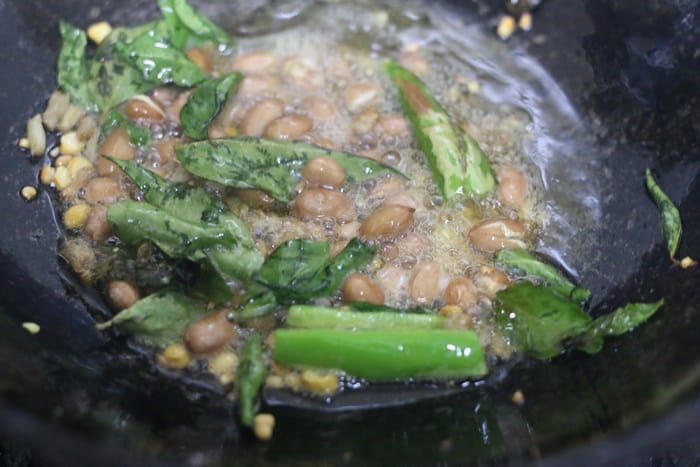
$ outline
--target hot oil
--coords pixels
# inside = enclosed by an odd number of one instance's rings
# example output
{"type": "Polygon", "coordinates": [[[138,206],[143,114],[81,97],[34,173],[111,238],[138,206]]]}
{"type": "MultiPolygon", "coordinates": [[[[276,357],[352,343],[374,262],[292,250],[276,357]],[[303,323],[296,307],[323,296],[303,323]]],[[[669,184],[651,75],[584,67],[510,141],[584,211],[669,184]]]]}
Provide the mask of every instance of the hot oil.
{"type": "MultiPolygon", "coordinates": [[[[434,6],[427,10],[403,5],[373,6],[358,2],[349,5],[316,3],[305,10],[302,18],[280,31],[239,39],[240,51],[270,49],[281,57],[302,57],[325,74],[321,85],[307,89],[285,88],[289,102],[298,102],[308,95],[335,96],[339,118],[317,130],[323,137],[335,142],[343,149],[377,158],[393,149],[401,157],[397,167],[411,177],[411,182],[403,186],[417,201],[415,233],[435,239],[434,248],[414,259],[432,259],[440,262],[448,276],[474,272],[487,258],[469,247],[464,236],[479,217],[498,213],[523,218],[538,231],[532,247],[553,258],[573,275],[594,242],[587,233],[593,231],[599,222],[598,188],[594,174],[597,168],[589,153],[591,145],[572,106],[551,77],[531,58],[498,39],[492,32],[444,7],[434,6]],[[420,75],[446,108],[455,122],[475,137],[495,168],[510,165],[522,168],[530,178],[530,202],[519,212],[508,211],[491,201],[463,201],[447,207],[441,205],[423,158],[412,143],[385,145],[380,141],[368,146],[358,142],[346,131],[352,117],[337,99],[341,90],[349,84],[370,80],[382,83],[382,97],[376,111],[400,113],[393,87],[384,75],[380,62],[384,57],[398,58],[414,51],[425,60],[429,70],[420,75]]],[[[361,216],[376,208],[382,201],[372,194],[384,181],[378,181],[375,185],[349,188],[361,216]]],[[[395,306],[406,305],[405,296],[397,296],[395,306]]],[[[324,236],[315,227],[316,237],[324,236]]]]}

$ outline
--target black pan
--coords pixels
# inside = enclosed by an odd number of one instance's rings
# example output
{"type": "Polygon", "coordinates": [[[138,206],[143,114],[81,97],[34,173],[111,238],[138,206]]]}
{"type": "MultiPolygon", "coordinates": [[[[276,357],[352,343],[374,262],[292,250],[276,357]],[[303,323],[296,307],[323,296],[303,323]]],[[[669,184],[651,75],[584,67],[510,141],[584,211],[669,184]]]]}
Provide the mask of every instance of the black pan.
{"type": "MultiPolygon", "coordinates": [[[[513,47],[534,57],[554,77],[592,136],[589,156],[599,161],[603,227],[585,233],[597,245],[593,257],[573,266],[597,298],[594,310],[610,310],[627,302],[666,298],[668,306],[635,332],[610,341],[599,355],[569,354],[547,362],[523,361],[484,384],[449,391],[387,386],[345,396],[331,407],[270,393],[266,401],[279,422],[273,441],[259,444],[236,426],[234,407],[214,384],[164,374],[122,339],[108,340],[93,328],[103,308],[98,298],[80,288],[56,258],[58,235],[48,193],[42,189],[37,200],[27,204],[18,196],[22,185],[36,184],[40,162],[31,162],[15,147],[26,119],[42,109],[55,83],[54,67],[59,44],[56,21],[63,16],[84,27],[98,17],[136,22],[154,13],[154,2],[142,0],[123,2],[76,0],[0,0],[0,42],[3,48],[3,65],[0,69],[0,146],[0,459],[12,465],[120,465],[152,463],[289,465],[318,464],[450,465],[541,462],[547,465],[698,465],[700,443],[700,267],[683,271],[670,263],[661,238],[658,215],[642,184],[644,168],[652,167],[683,214],[686,228],[681,253],[700,258],[700,53],[700,5],[682,0],[548,1],[535,12],[535,31],[512,39],[513,47]],[[40,323],[42,332],[32,337],[19,326],[24,320],[40,323]],[[514,405],[510,396],[518,388],[525,396],[525,405],[514,405]]],[[[499,1],[452,5],[466,21],[492,28],[502,7],[499,1]]],[[[257,5],[241,1],[242,10],[253,11],[257,5]]],[[[195,2],[206,10],[214,0],[195,2]]]]}

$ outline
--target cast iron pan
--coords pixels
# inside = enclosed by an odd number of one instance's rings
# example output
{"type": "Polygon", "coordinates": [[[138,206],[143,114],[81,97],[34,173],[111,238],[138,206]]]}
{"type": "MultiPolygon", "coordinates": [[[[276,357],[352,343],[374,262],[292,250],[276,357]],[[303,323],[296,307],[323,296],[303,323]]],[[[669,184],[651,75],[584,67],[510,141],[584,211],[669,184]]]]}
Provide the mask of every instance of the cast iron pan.
{"type": "MultiPolygon", "coordinates": [[[[4,52],[0,73],[0,213],[0,460],[12,465],[239,464],[449,465],[540,462],[551,465],[697,465],[700,442],[700,268],[683,271],[670,263],[661,240],[658,216],[641,183],[644,168],[652,167],[683,214],[686,228],[681,253],[700,258],[700,73],[699,6],[692,1],[547,1],[535,14],[535,31],[512,40],[514,48],[533,56],[556,80],[595,139],[591,149],[600,162],[603,228],[589,232],[598,246],[594,259],[575,266],[582,281],[599,299],[595,309],[608,310],[627,302],[667,298],[667,307],[634,333],[609,341],[600,355],[569,354],[547,362],[522,361],[484,385],[429,393],[429,387],[382,387],[352,395],[338,406],[318,411],[319,404],[272,394],[267,399],[279,422],[273,441],[260,444],[236,426],[234,407],[212,382],[165,375],[122,339],[108,340],[93,328],[102,306],[96,296],[86,298],[56,258],[58,235],[46,190],[29,205],[18,196],[21,186],[37,183],[38,166],[15,148],[26,118],[41,110],[55,85],[54,66],[59,44],[56,21],[63,16],[84,27],[98,17],[134,23],[154,13],[154,2],[142,0],[123,2],[77,0],[0,0],[0,40],[4,52]],[[31,337],[18,325],[25,320],[41,324],[41,334],[31,337]],[[525,396],[525,405],[514,405],[510,395],[519,388],[525,396]],[[353,406],[386,405],[363,410],[348,410],[353,406]]],[[[492,27],[500,12],[501,1],[452,5],[466,21],[492,27]]],[[[241,2],[246,11],[258,5],[241,2]]]]}

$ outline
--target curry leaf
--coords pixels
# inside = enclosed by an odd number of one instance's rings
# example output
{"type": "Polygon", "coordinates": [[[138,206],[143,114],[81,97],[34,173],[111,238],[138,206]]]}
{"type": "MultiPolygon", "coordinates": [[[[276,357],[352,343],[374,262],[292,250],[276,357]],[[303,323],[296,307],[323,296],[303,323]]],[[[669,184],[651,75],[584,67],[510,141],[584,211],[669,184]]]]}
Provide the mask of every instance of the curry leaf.
{"type": "Polygon", "coordinates": [[[138,301],[128,308],[120,312],[110,320],[97,326],[100,331],[114,326],[141,339],[148,344],[161,347],[180,341],[189,323],[196,319],[206,311],[205,303],[191,298],[178,292],[168,290],[158,292],[138,301]]]}
{"type": "Polygon", "coordinates": [[[219,225],[227,229],[236,240],[243,246],[254,247],[254,241],[246,224],[233,214],[220,199],[203,188],[180,183],[170,182],[132,161],[115,159],[107,157],[130,177],[143,193],[147,202],[157,207],[164,209],[167,213],[189,222],[219,225]]]}
{"type": "Polygon", "coordinates": [[[228,318],[233,321],[243,321],[264,316],[273,312],[278,308],[278,303],[274,292],[269,288],[255,282],[251,282],[248,287],[239,307],[235,310],[228,314],[228,318]]]}
{"type": "Polygon", "coordinates": [[[275,199],[288,203],[292,201],[299,178],[299,173],[308,160],[321,156],[328,156],[336,160],[345,170],[347,180],[351,182],[359,182],[385,174],[402,174],[395,169],[372,159],[300,142],[279,141],[248,137],[235,138],[196,142],[175,147],[177,158],[188,172],[203,178],[238,188],[253,188],[265,190],[275,199]]]}
{"type": "Polygon", "coordinates": [[[358,239],[354,239],[333,259],[329,259],[329,247],[327,242],[304,239],[296,239],[283,244],[272,253],[260,270],[257,279],[260,283],[270,288],[280,301],[285,302],[321,297],[333,294],[339,288],[347,274],[364,266],[375,254],[375,248],[362,242],[358,239]]]}
{"type": "Polygon", "coordinates": [[[497,293],[494,306],[498,326],[511,345],[524,354],[541,359],[547,359],[555,356],[563,351],[565,342],[586,332],[592,320],[579,306],[571,302],[548,287],[523,281],[497,293]]]}
{"type": "Polygon", "coordinates": [[[146,146],[150,141],[151,137],[151,133],[149,129],[143,126],[137,124],[130,120],[117,110],[113,109],[107,113],[103,122],[101,129],[102,135],[106,136],[119,127],[124,128],[128,135],[131,142],[138,146],[146,146]]]}
{"type": "Polygon", "coordinates": [[[325,288],[327,294],[334,293],[342,284],[347,274],[362,268],[373,258],[376,252],[376,248],[363,242],[358,238],[354,238],[348,242],[344,249],[333,258],[327,268],[327,273],[324,279],[326,283],[325,288]]]}
{"type": "Polygon", "coordinates": [[[159,0],[158,3],[170,31],[172,44],[181,49],[187,46],[189,42],[200,43],[210,41],[218,45],[230,45],[231,41],[229,35],[205,16],[200,13],[185,0],[159,0]]]}
{"type": "Polygon", "coordinates": [[[271,253],[259,272],[258,277],[262,283],[276,290],[284,290],[290,293],[304,289],[309,289],[308,284],[313,281],[316,275],[326,267],[329,261],[329,244],[324,241],[305,239],[295,239],[287,242],[276,249],[271,253]]]}
{"type": "Polygon", "coordinates": [[[180,113],[180,119],[183,131],[189,137],[196,140],[207,139],[208,135],[207,131],[210,124],[219,113],[228,99],[230,94],[235,90],[240,83],[243,76],[238,73],[232,73],[219,78],[206,81],[192,91],[187,100],[180,113]]]}
{"type": "Polygon", "coordinates": [[[586,289],[578,287],[570,281],[559,271],[554,267],[538,259],[531,253],[524,249],[518,248],[504,249],[496,253],[495,258],[496,263],[508,268],[514,268],[519,270],[530,276],[534,276],[539,278],[561,294],[568,297],[574,302],[579,303],[587,299],[590,295],[590,291],[586,289]]]}
{"type": "Polygon", "coordinates": [[[117,236],[127,245],[137,245],[144,241],[149,240],[156,244],[167,255],[174,258],[185,258],[199,262],[209,262],[225,278],[248,278],[258,270],[263,260],[262,254],[256,249],[242,245],[225,225],[217,225],[189,222],[147,203],[131,201],[122,201],[109,206],[107,216],[108,222],[117,236]]]}
{"type": "Polygon", "coordinates": [[[662,232],[671,258],[675,257],[682,232],[682,226],[680,214],[678,210],[671,200],[661,188],[653,177],[652,171],[648,167],[646,170],[646,185],[648,190],[659,210],[662,218],[662,232]]]}
{"type": "Polygon", "coordinates": [[[665,302],[663,298],[658,301],[653,303],[631,303],[617,309],[611,313],[607,314],[596,319],[592,322],[587,332],[582,337],[585,339],[594,339],[598,337],[618,336],[632,330],[639,325],[647,320],[661,308],[665,302]]]}
{"type": "Polygon", "coordinates": [[[198,277],[188,292],[194,297],[208,302],[219,303],[223,303],[231,299],[232,295],[231,289],[226,282],[214,267],[208,264],[203,264],[200,270],[198,277]]]}
{"type": "Polygon", "coordinates": [[[130,43],[120,42],[115,44],[116,50],[122,58],[129,61],[135,68],[141,72],[143,80],[150,83],[163,84],[172,84],[182,87],[191,87],[207,79],[207,75],[196,65],[188,59],[186,55],[168,42],[167,38],[163,37],[152,29],[134,38],[130,43]]]}
{"type": "Polygon", "coordinates": [[[62,39],[62,46],[59,54],[58,63],[58,74],[57,78],[59,87],[70,96],[74,102],[82,105],[91,110],[96,110],[97,104],[89,86],[90,79],[85,54],[85,49],[87,42],[87,38],[85,32],[75,27],[64,21],[61,21],[59,26],[62,39]]]}
{"type": "Polygon", "coordinates": [[[182,22],[176,13],[174,7],[174,0],[158,0],[158,5],[163,16],[170,43],[179,50],[184,50],[190,36],[190,32],[186,25],[182,22]]]}

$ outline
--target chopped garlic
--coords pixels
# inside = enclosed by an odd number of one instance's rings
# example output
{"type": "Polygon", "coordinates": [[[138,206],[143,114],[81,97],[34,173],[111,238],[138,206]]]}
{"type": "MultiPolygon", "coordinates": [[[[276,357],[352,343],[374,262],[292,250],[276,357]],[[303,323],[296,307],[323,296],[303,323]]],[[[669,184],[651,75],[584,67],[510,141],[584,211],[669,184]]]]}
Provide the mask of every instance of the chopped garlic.
{"type": "Polygon", "coordinates": [[[90,212],[91,208],[88,204],[77,204],[72,206],[65,212],[64,217],[64,225],[69,229],[78,229],[82,227],[85,223],[90,212]]]}
{"type": "Polygon", "coordinates": [[[225,350],[210,358],[208,362],[209,370],[218,377],[221,384],[229,384],[234,381],[237,367],[239,363],[239,358],[233,351],[225,350]]]}
{"type": "Polygon", "coordinates": [[[68,163],[67,166],[71,176],[74,180],[82,170],[94,168],[92,162],[88,159],[84,157],[80,156],[73,157],[68,163]]]}
{"type": "Polygon", "coordinates": [[[26,185],[28,186],[24,186],[21,190],[20,193],[24,200],[28,202],[31,201],[36,198],[37,194],[37,190],[34,186],[26,185]]]}
{"type": "Polygon", "coordinates": [[[46,149],[46,134],[43,126],[41,114],[37,114],[27,122],[27,138],[31,155],[34,156],[39,156],[43,155],[46,149]]]}
{"type": "Polygon", "coordinates": [[[516,24],[515,19],[511,16],[505,15],[507,16],[502,17],[498,25],[497,30],[498,35],[501,39],[506,40],[513,34],[516,28],[516,24]]]}
{"type": "Polygon", "coordinates": [[[87,36],[95,43],[99,44],[111,33],[112,29],[111,24],[105,21],[101,21],[93,24],[88,27],[87,32],[87,36]]]}
{"type": "Polygon", "coordinates": [[[257,438],[261,440],[267,440],[271,439],[274,429],[275,423],[275,419],[273,415],[269,414],[262,413],[255,416],[253,422],[253,430],[257,438]]]}
{"type": "Polygon", "coordinates": [[[55,169],[49,165],[44,165],[40,172],[39,178],[42,184],[48,185],[54,182],[55,169]]]}
{"type": "Polygon", "coordinates": [[[54,177],[54,181],[56,188],[60,191],[66,188],[72,182],[72,178],[66,166],[60,166],[55,169],[54,177]]]}
{"type": "Polygon", "coordinates": [[[24,322],[23,324],[22,322],[22,327],[29,333],[33,335],[37,335],[40,331],[40,327],[37,323],[33,322],[24,322]]]}
{"type": "Polygon", "coordinates": [[[82,150],[83,150],[85,143],[78,138],[77,132],[71,131],[61,136],[60,141],[60,153],[68,155],[79,155],[82,150]]]}
{"type": "Polygon", "coordinates": [[[188,352],[184,345],[180,344],[171,344],[161,353],[157,354],[156,358],[158,362],[165,366],[175,369],[184,369],[189,365],[191,360],[188,352]]]}
{"type": "Polygon", "coordinates": [[[519,28],[525,31],[530,31],[532,28],[532,16],[530,12],[524,12],[520,17],[518,23],[519,28]]]}

